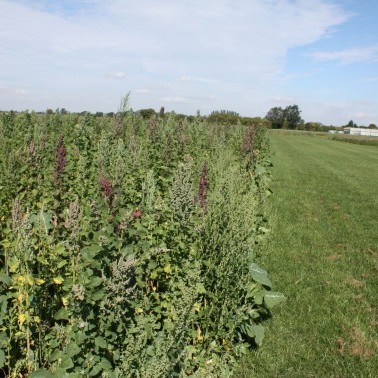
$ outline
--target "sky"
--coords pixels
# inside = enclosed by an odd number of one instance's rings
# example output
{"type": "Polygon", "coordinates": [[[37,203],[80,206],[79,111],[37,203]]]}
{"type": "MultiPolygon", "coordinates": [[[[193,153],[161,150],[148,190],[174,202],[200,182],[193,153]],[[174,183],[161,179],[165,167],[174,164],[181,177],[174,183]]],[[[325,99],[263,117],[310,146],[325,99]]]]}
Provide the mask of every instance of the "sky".
{"type": "Polygon", "coordinates": [[[110,112],[118,110],[122,98],[130,91],[130,105],[132,109],[153,108],[157,111],[164,105],[166,111],[188,114],[208,114],[215,110],[232,110],[242,115],[264,117],[271,107],[279,106],[298,105],[306,122],[320,122],[327,125],[345,125],[351,120],[360,125],[378,124],[378,29],[376,23],[378,0],[114,0],[0,0],[0,110],[40,110],[63,108],[70,111],[110,112]]]}

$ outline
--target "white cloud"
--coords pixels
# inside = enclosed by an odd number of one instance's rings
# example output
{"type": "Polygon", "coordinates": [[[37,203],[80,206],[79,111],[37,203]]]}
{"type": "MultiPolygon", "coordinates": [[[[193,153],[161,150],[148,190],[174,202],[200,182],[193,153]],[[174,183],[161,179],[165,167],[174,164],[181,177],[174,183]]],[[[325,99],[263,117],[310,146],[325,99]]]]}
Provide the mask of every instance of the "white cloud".
{"type": "Polygon", "coordinates": [[[183,97],[176,96],[174,97],[164,97],[163,96],[162,101],[169,103],[180,103],[185,102],[189,99],[187,99],[183,97]]]}
{"type": "Polygon", "coordinates": [[[116,72],[106,75],[106,77],[111,78],[117,79],[121,79],[126,78],[126,73],[122,71],[116,71],[116,72]]]}
{"type": "MultiPolygon", "coordinates": [[[[1,61],[0,80],[6,87],[21,88],[34,94],[23,99],[14,93],[0,96],[0,103],[9,108],[21,108],[36,107],[40,109],[64,107],[70,110],[116,110],[121,96],[134,87],[136,96],[131,93],[131,104],[134,109],[150,107],[160,108],[160,101],[177,106],[181,112],[193,113],[198,109],[205,113],[215,109],[227,108],[246,114],[264,114],[276,93],[277,84],[284,73],[288,50],[317,42],[328,36],[339,25],[347,21],[350,16],[332,0],[282,0],[278,1],[256,0],[180,0],[138,0],[68,0],[64,2],[13,0],[0,0],[0,51],[1,61]]],[[[296,97],[290,94],[282,103],[296,97]]]]}
{"type": "Polygon", "coordinates": [[[31,93],[27,90],[22,88],[9,88],[1,86],[0,87],[0,93],[4,94],[5,95],[12,96],[25,97],[25,96],[30,94],[31,93]]]}
{"type": "Polygon", "coordinates": [[[217,81],[214,79],[210,78],[198,77],[194,77],[187,75],[183,75],[178,78],[179,81],[186,82],[193,82],[207,84],[215,84],[217,81]]]}
{"type": "Polygon", "coordinates": [[[316,60],[321,61],[329,61],[334,60],[338,61],[342,64],[348,64],[360,62],[378,62],[378,45],[374,45],[372,46],[352,48],[336,51],[322,51],[314,52],[309,55],[316,60]]]}
{"type": "Polygon", "coordinates": [[[151,89],[147,88],[139,88],[141,89],[137,89],[136,88],[135,93],[142,94],[149,94],[153,91],[151,89]]]}
{"type": "Polygon", "coordinates": [[[276,96],[271,98],[271,102],[277,104],[292,105],[290,104],[297,103],[299,99],[293,96],[276,96]]]}
{"type": "Polygon", "coordinates": [[[191,81],[193,80],[191,76],[187,75],[184,75],[178,78],[180,79],[177,80],[184,81],[191,81]]]}
{"type": "Polygon", "coordinates": [[[324,102],[315,102],[317,103],[305,102],[303,105],[303,111],[305,111],[307,115],[306,121],[320,121],[327,125],[332,125],[339,126],[347,124],[350,120],[354,120],[357,124],[366,126],[372,123],[377,123],[378,115],[376,110],[378,107],[378,101],[363,101],[356,100],[352,101],[339,101],[332,104],[324,102]]]}

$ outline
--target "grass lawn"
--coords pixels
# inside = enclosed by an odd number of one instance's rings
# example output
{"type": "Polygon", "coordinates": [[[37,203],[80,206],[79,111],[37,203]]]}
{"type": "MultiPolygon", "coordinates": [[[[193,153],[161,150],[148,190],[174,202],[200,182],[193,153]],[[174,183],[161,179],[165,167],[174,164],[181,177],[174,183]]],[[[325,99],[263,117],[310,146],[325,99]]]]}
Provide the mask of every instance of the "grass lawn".
{"type": "Polygon", "coordinates": [[[268,322],[263,347],[247,356],[234,377],[378,377],[378,149],[373,146],[365,146],[300,135],[271,132],[271,148],[273,164],[273,213],[275,223],[269,251],[262,257],[262,265],[269,271],[275,290],[283,292],[289,299],[279,308],[274,310],[272,319],[268,322]]]}

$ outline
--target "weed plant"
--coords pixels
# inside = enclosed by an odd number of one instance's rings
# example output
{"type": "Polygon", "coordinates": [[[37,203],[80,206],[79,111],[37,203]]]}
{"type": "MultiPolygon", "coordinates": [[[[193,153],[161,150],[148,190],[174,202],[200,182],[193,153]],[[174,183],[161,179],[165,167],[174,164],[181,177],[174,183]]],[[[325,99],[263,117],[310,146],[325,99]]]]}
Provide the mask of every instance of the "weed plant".
{"type": "Polygon", "coordinates": [[[257,127],[210,125],[199,117],[190,122],[162,115],[146,120],[128,110],[113,117],[23,113],[2,113],[0,120],[0,212],[1,216],[0,273],[0,366],[5,376],[56,377],[106,377],[229,376],[237,359],[252,345],[260,345],[263,337],[263,322],[273,306],[283,300],[282,294],[273,292],[267,273],[256,264],[256,252],[261,246],[268,229],[266,202],[269,195],[269,154],[265,130],[257,127]]]}

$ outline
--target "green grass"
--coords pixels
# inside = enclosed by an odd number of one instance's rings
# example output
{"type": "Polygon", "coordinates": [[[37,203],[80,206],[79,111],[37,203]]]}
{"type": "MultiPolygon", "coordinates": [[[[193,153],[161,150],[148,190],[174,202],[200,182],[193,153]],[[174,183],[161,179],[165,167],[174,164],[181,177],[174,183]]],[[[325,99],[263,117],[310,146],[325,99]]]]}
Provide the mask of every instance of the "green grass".
{"type": "Polygon", "coordinates": [[[276,219],[270,249],[262,259],[262,265],[268,269],[276,290],[284,292],[288,299],[284,305],[274,311],[268,326],[263,346],[243,360],[234,377],[378,377],[378,319],[377,315],[378,287],[378,152],[375,147],[336,142],[328,139],[312,138],[297,134],[271,133],[271,143],[273,167],[273,211],[276,219]]]}
{"type": "Polygon", "coordinates": [[[378,147],[378,137],[374,136],[361,136],[342,134],[331,134],[329,137],[333,140],[351,143],[365,145],[369,145],[378,147]]]}

